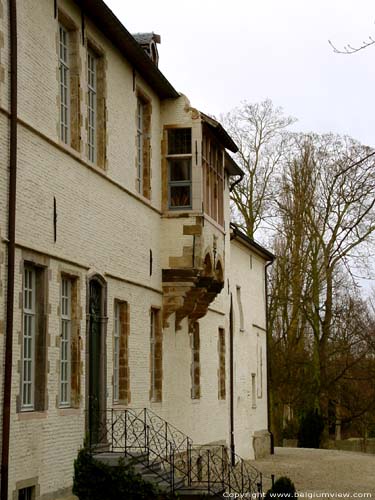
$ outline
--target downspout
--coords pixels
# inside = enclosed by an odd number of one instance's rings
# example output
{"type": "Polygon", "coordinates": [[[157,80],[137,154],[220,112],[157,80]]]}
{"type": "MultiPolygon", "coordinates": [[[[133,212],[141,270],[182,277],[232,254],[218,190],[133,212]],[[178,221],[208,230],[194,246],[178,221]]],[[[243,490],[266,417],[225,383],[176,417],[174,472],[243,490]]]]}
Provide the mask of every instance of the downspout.
{"type": "Polygon", "coordinates": [[[9,25],[10,47],[10,131],[9,164],[8,229],[8,253],[7,286],[6,323],[5,353],[4,370],[4,384],[2,434],[1,479],[1,491],[0,496],[1,500],[8,500],[9,456],[10,428],[11,393],[12,373],[13,322],[14,304],[15,247],[16,200],[17,149],[17,19],[16,0],[9,0],[9,25]]]}
{"type": "Polygon", "coordinates": [[[270,352],[270,333],[269,328],[268,305],[268,277],[267,268],[273,263],[273,259],[265,265],[265,303],[266,325],[266,355],[267,377],[267,429],[269,433],[270,437],[270,453],[274,455],[274,438],[273,434],[271,430],[271,420],[270,397],[270,385],[271,375],[270,352]]]}
{"type": "Polygon", "coordinates": [[[245,174],[244,173],[243,171],[242,173],[236,181],[235,181],[230,185],[229,192],[232,192],[235,186],[243,180],[245,174]]]}
{"type": "Polygon", "coordinates": [[[233,305],[232,292],[230,295],[230,312],[229,316],[230,330],[229,335],[230,333],[230,360],[229,358],[230,364],[230,441],[231,463],[233,467],[235,464],[235,451],[234,428],[234,348],[233,315],[233,305]]]}

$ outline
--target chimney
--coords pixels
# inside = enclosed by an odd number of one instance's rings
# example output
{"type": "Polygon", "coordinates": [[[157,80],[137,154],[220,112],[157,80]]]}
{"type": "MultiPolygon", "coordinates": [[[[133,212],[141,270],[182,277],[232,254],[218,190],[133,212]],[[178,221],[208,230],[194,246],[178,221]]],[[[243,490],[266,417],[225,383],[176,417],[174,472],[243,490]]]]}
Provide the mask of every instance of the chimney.
{"type": "Polygon", "coordinates": [[[160,35],[154,33],[153,31],[149,33],[137,33],[132,35],[138,43],[144,50],[156,66],[158,66],[159,58],[158,50],[156,45],[161,43],[161,39],[160,35]]]}

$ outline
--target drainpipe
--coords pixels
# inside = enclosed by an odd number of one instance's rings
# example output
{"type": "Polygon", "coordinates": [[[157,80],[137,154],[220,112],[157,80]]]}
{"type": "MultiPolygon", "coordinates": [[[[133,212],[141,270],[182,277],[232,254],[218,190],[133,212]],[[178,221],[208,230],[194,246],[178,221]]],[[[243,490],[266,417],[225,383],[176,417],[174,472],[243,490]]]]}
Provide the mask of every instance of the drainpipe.
{"type": "Polygon", "coordinates": [[[243,171],[239,178],[230,185],[229,191],[232,192],[235,186],[243,180],[245,174],[244,173],[243,171]]]}
{"type": "Polygon", "coordinates": [[[270,435],[270,453],[274,455],[274,438],[273,434],[271,430],[271,420],[270,397],[270,384],[271,376],[270,353],[270,333],[269,328],[268,305],[268,275],[267,270],[269,266],[273,263],[273,259],[265,265],[265,303],[266,325],[266,353],[267,375],[267,429],[270,435]]]}
{"type": "Polygon", "coordinates": [[[233,345],[234,347],[233,316],[233,305],[232,292],[230,295],[230,312],[229,316],[230,330],[230,365],[230,441],[231,463],[233,467],[235,464],[235,452],[234,429],[234,350],[233,345]]]}
{"type": "Polygon", "coordinates": [[[12,372],[13,323],[14,303],[14,285],[15,263],[15,233],[16,211],[16,184],[17,162],[17,21],[16,0],[9,0],[8,6],[9,10],[10,58],[10,121],[9,174],[8,221],[8,253],[7,286],[6,323],[5,353],[4,370],[4,386],[2,432],[1,480],[1,491],[0,496],[1,500],[8,500],[8,492],[9,452],[10,430],[11,392],[12,372]]]}

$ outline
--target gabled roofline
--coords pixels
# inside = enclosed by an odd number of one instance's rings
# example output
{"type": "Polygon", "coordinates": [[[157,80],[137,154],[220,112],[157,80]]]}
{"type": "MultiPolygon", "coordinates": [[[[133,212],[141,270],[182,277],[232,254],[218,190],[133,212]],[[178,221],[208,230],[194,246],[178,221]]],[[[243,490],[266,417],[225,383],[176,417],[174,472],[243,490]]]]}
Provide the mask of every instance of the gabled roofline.
{"type": "Polygon", "coordinates": [[[135,39],[126,29],[115,15],[105,3],[103,0],[74,0],[77,5],[82,9],[83,14],[91,19],[108,39],[116,46],[128,61],[132,64],[134,68],[156,92],[161,99],[178,98],[180,95],[152,61],[135,39]]]}
{"type": "Polygon", "coordinates": [[[266,261],[273,262],[276,258],[274,254],[269,251],[249,237],[239,229],[237,225],[233,223],[230,223],[231,234],[230,237],[231,240],[238,240],[246,246],[252,249],[256,253],[266,259],[266,261]]]}
{"type": "Polygon", "coordinates": [[[238,147],[228,133],[220,123],[215,119],[210,117],[204,113],[200,111],[200,115],[202,120],[212,129],[212,131],[217,137],[223,146],[227,149],[234,153],[238,152],[238,147]]]}

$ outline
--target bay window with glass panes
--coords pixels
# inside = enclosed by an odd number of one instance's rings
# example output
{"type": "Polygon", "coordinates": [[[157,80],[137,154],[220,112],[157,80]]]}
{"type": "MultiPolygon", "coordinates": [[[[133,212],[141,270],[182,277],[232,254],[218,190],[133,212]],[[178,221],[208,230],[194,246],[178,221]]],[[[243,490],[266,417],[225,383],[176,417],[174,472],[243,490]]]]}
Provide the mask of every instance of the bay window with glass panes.
{"type": "Polygon", "coordinates": [[[167,158],[168,170],[168,208],[172,210],[185,209],[192,209],[192,139],[191,128],[172,128],[167,130],[168,136],[167,158]]]}

